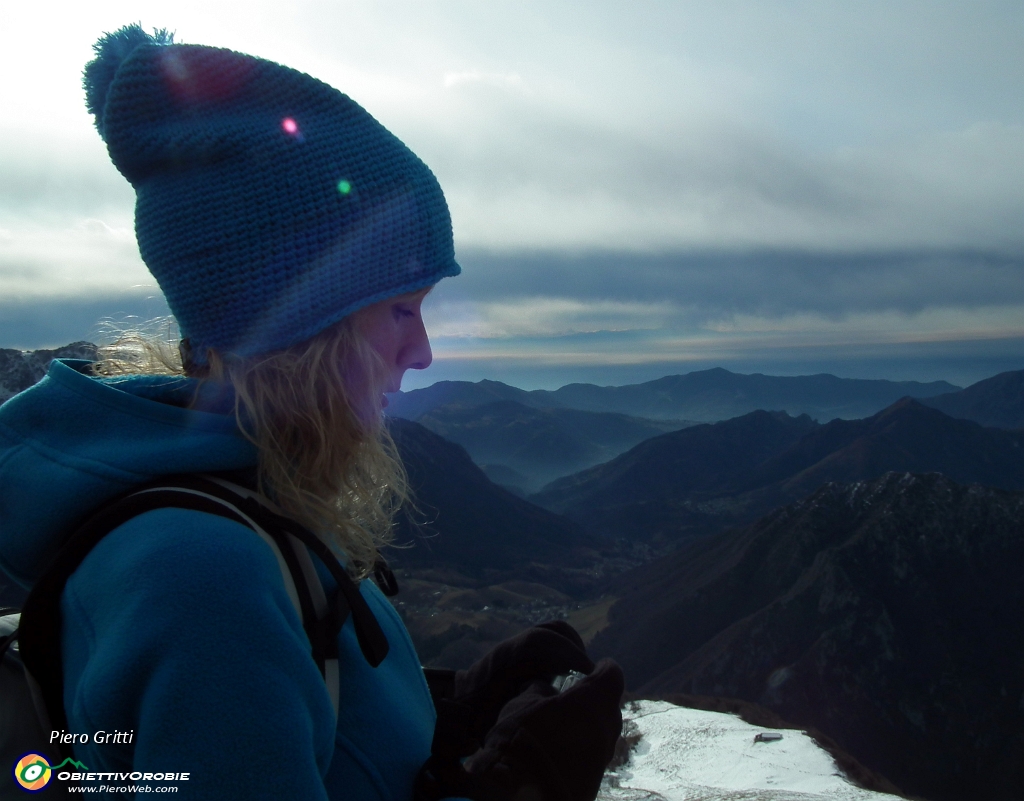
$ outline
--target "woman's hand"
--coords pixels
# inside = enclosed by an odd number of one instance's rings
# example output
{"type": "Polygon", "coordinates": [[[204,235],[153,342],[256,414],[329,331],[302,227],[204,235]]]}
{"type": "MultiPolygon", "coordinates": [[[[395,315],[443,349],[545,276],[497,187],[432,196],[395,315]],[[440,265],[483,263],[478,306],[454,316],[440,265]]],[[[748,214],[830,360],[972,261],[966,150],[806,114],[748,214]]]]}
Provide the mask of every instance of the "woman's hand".
{"type": "Polygon", "coordinates": [[[620,703],[624,688],[624,678],[620,667],[611,659],[600,661],[592,674],[558,695],[549,685],[538,683],[506,705],[480,751],[468,760],[465,767],[470,776],[507,790],[505,798],[522,797],[540,798],[544,801],[594,801],[605,769],[612,757],[622,726],[620,703]]]}
{"type": "Polygon", "coordinates": [[[434,698],[438,713],[432,752],[417,781],[417,801],[456,796],[483,801],[504,801],[527,796],[538,801],[593,801],[621,730],[620,702],[624,687],[623,671],[612,660],[603,660],[595,667],[586,653],[581,638],[568,624],[558,621],[537,626],[501,643],[469,669],[452,674],[445,698],[434,698]],[[588,675],[560,693],[551,685],[554,678],[574,670],[588,675]]]}
{"type": "Polygon", "coordinates": [[[455,672],[448,697],[434,698],[438,719],[432,750],[434,754],[446,758],[459,758],[468,756],[480,748],[506,704],[536,682],[550,684],[555,677],[573,671],[590,674],[594,666],[578,633],[565,621],[554,621],[538,625],[500,643],[467,670],[455,672]]]}

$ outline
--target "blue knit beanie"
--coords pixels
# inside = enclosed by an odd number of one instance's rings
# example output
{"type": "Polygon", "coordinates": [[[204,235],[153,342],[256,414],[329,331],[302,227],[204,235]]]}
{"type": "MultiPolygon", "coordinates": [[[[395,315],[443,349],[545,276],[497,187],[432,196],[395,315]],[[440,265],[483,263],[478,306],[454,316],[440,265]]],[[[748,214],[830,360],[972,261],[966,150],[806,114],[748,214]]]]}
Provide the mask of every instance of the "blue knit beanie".
{"type": "Polygon", "coordinates": [[[101,37],[84,75],[87,103],[114,163],[136,190],[136,232],[141,255],[163,291],[197,365],[205,364],[207,348],[248,357],[300,343],[360,308],[392,296],[421,289],[461,271],[455,260],[450,217],[440,186],[432,173],[405,145],[346,95],[307,75],[275,63],[224,49],[174,43],[164,30],[147,35],[138,24],[101,37]]]}

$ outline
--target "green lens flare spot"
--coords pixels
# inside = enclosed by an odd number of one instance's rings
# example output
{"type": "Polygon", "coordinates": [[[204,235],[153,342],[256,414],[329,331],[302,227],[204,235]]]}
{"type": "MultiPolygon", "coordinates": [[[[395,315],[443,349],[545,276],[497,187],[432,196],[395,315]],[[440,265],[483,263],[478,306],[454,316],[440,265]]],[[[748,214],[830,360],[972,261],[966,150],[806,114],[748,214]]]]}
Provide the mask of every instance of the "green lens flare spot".
{"type": "Polygon", "coordinates": [[[346,180],[342,180],[338,182],[337,187],[338,191],[343,195],[347,195],[352,191],[352,186],[350,182],[346,180]]]}

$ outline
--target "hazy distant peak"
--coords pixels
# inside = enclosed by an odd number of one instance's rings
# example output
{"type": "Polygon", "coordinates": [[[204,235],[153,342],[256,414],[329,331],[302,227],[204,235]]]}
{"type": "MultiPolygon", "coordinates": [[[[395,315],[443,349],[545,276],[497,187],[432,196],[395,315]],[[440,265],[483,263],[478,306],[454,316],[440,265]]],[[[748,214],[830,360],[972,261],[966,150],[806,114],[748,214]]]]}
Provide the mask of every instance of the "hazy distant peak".
{"type": "Polygon", "coordinates": [[[437,406],[455,404],[470,408],[498,399],[509,399],[537,408],[564,408],[595,412],[610,412],[657,420],[685,420],[709,422],[734,418],[758,409],[784,410],[792,415],[809,414],[812,418],[824,421],[836,418],[853,419],[869,416],[904,396],[929,397],[957,390],[955,386],[943,381],[929,383],[840,378],[830,374],[787,377],[734,373],[720,366],[684,374],[666,376],[649,382],[616,386],[602,386],[584,383],[567,384],[556,390],[522,390],[497,381],[464,382],[444,381],[429,387],[395,395],[388,412],[394,416],[416,419],[437,406]]]}

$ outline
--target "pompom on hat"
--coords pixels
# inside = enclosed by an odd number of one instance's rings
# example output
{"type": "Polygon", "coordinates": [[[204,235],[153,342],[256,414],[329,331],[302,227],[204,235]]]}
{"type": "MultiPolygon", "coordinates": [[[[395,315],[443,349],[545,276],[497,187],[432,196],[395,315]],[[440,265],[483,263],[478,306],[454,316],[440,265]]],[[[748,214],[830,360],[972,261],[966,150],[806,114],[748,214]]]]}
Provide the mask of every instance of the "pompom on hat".
{"type": "Polygon", "coordinates": [[[149,35],[137,24],[100,38],[84,74],[87,104],[115,165],[136,190],[136,232],[141,255],[159,284],[189,346],[194,365],[204,365],[208,348],[240,356],[252,356],[301,343],[359,308],[392,296],[418,290],[461,272],[454,255],[450,215],[439,184],[428,168],[398,139],[346,95],[308,75],[272,62],[224,49],[175,43],[165,30],[149,35]]]}

